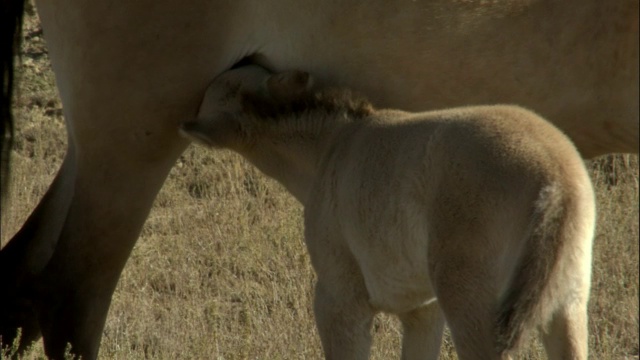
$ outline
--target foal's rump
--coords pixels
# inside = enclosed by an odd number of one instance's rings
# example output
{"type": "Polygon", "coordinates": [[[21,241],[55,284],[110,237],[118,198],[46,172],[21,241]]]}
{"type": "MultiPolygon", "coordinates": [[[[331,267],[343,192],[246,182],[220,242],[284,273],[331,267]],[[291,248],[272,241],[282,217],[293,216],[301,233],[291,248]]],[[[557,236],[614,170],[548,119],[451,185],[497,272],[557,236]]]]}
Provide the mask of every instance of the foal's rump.
{"type": "Polygon", "coordinates": [[[564,135],[533,113],[513,107],[481,107],[463,109],[436,131],[430,140],[427,167],[431,172],[432,201],[429,212],[430,226],[429,265],[433,284],[455,340],[466,342],[472,354],[507,353],[517,345],[525,329],[538,325],[546,325],[556,311],[572,303],[586,315],[586,303],[589,291],[591,248],[594,219],[593,195],[588,175],[576,150],[564,135]],[[450,141],[455,137],[460,141],[454,145],[450,141]],[[473,334],[468,328],[482,329],[473,334]]]}

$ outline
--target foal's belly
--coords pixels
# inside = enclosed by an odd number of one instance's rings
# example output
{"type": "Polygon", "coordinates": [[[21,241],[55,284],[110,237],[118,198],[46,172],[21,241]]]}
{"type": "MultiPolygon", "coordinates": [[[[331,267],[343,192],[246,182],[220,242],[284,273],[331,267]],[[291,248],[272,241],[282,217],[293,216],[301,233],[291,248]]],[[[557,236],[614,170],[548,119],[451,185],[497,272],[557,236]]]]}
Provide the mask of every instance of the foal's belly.
{"type": "MultiPolygon", "coordinates": [[[[426,226],[423,221],[417,221],[408,215],[404,217],[405,209],[397,208],[388,212],[368,216],[363,219],[351,219],[351,224],[343,224],[344,234],[350,250],[357,262],[365,282],[371,305],[383,311],[394,313],[403,313],[414,309],[432,301],[435,296],[429,277],[427,258],[427,243],[426,226]],[[394,212],[401,214],[391,222],[388,214],[394,212]]],[[[394,205],[389,208],[394,209],[394,205]]]]}
{"type": "Polygon", "coordinates": [[[382,311],[398,314],[404,313],[431,303],[436,299],[426,272],[420,272],[404,266],[389,266],[389,264],[370,264],[362,265],[361,263],[361,268],[369,296],[369,301],[372,306],[382,311]]]}

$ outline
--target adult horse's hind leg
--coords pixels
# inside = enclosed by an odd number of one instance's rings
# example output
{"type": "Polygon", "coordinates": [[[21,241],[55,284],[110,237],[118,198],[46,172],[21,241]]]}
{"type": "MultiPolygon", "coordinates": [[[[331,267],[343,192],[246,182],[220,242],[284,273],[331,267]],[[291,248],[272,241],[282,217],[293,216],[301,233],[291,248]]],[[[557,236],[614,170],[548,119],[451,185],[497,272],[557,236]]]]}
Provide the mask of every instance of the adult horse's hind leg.
{"type": "Polygon", "coordinates": [[[434,302],[399,316],[403,326],[402,360],[415,360],[419,359],[430,360],[436,360],[439,356],[444,326],[444,316],[437,303],[434,302]]]}

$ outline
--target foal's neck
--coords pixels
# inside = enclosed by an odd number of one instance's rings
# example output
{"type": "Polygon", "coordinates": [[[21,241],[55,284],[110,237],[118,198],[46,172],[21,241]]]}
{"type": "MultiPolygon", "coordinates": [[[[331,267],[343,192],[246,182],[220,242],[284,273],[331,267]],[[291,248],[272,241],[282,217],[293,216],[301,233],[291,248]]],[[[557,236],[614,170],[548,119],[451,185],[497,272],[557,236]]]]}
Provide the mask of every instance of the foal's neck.
{"type": "Polygon", "coordinates": [[[275,120],[271,123],[264,124],[255,138],[252,148],[239,152],[264,173],[278,181],[299,201],[304,205],[308,194],[318,174],[318,169],[326,151],[331,145],[335,137],[349,122],[347,118],[325,119],[315,117],[311,114],[295,118],[287,118],[275,120]]]}

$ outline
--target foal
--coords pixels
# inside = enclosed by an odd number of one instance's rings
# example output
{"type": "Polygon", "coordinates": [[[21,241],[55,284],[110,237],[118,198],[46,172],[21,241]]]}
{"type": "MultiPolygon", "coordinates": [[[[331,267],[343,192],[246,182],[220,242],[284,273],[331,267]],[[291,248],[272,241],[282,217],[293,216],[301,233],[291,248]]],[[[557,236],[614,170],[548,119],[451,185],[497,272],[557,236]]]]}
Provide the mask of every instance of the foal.
{"type": "Polygon", "coordinates": [[[196,120],[182,124],[181,134],[211,147],[232,149],[248,159],[263,172],[283,184],[305,207],[305,239],[317,277],[314,312],[326,359],[368,359],[371,340],[370,327],[375,313],[382,311],[398,315],[404,327],[402,359],[437,359],[444,325],[448,324],[460,359],[508,359],[527,330],[539,327],[550,359],[587,359],[587,306],[590,284],[591,256],[595,216],[593,190],[581,158],[567,137],[536,114],[515,106],[477,106],[419,113],[374,109],[369,102],[345,90],[311,90],[309,74],[295,71],[273,74],[254,65],[225,72],[210,85],[196,120]]]}

